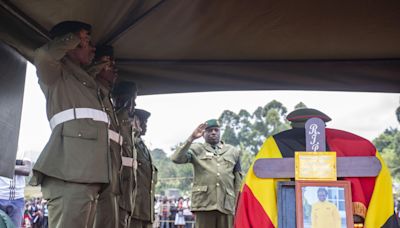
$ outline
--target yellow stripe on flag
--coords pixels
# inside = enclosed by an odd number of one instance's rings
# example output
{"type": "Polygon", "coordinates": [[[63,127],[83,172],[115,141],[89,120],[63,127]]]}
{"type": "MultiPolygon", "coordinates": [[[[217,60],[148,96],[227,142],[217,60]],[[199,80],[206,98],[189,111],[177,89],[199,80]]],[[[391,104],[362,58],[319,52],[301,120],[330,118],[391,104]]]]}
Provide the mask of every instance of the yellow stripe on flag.
{"type": "MultiPolygon", "coordinates": [[[[245,182],[259,202],[272,222],[276,228],[278,224],[277,194],[276,195],[277,188],[277,181],[281,181],[284,179],[272,179],[270,178],[266,179],[264,178],[262,179],[255,176],[253,169],[254,161],[249,170],[245,182]]],[[[264,143],[256,157],[255,160],[262,158],[282,158],[281,153],[273,137],[269,137],[264,143]]]]}
{"type": "Polygon", "coordinates": [[[376,178],[374,189],[367,211],[365,222],[365,227],[368,228],[382,227],[389,218],[393,215],[394,211],[394,204],[392,190],[392,184],[390,172],[383,160],[378,152],[376,152],[376,157],[381,161],[382,168],[379,174],[376,178]]]}

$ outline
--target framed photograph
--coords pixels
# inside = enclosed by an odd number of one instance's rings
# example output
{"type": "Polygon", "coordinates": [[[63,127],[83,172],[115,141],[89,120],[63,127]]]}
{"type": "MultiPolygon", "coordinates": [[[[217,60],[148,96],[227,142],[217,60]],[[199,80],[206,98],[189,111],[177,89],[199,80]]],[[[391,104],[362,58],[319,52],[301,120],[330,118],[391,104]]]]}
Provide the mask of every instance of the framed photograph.
{"type": "Polygon", "coordinates": [[[296,220],[297,228],[320,228],[324,227],[337,228],[353,228],[352,204],[351,193],[351,186],[349,181],[296,181],[296,220]]]}

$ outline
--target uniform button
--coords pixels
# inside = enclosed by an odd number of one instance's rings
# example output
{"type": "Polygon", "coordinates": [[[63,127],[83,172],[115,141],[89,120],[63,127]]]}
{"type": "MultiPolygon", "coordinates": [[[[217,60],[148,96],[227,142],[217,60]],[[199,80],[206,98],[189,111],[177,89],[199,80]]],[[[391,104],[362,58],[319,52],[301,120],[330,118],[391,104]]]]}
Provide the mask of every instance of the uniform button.
{"type": "Polygon", "coordinates": [[[80,133],[78,133],[78,137],[82,137],[82,134],[80,133]]]}
{"type": "Polygon", "coordinates": [[[220,173],[217,173],[217,176],[220,176],[220,173]]]}
{"type": "Polygon", "coordinates": [[[197,191],[200,191],[200,188],[198,188],[197,191]]]}
{"type": "Polygon", "coordinates": [[[88,84],[85,82],[85,81],[81,83],[86,86],[88,84]]]}
{"type": "Polygon", "coordinates": [[[217,166],[220,166],[219,162],[218,164],[217,162],[217,166]]]}
{"type": "Polygon", "coordinates": [[[217,183],[216,186],[219,186],[219,183],[217,183]]]}

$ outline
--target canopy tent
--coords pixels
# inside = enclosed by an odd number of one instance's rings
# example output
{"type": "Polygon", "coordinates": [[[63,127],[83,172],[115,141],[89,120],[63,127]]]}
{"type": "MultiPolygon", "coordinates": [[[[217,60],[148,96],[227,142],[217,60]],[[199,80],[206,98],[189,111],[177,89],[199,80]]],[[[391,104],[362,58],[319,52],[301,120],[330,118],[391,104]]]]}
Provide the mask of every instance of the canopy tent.
{"type": "Polygon", "coordinates": [[[48,32],[53,25],[65,20],[80,20],[93,25],[93,39],[96,44],[113,44],[121,79],[138,82],[140,95],[165,93],[230,90],[315,90],[400,92],[400,0],[372,0],[330,1],[310,0],[300,1],[278,0],[190,0],[74,0],[62,1],[42,0],[38,1],[10,0],[0,0],[0,69],[1,87],[0,106],[9,108],[0,109],[0,128],[9,130],[0,134],[0,140],[7,148],[0,155],[0,175],[12,177],[16,150],[20,119],[25,71],[25,62],[18,53],[31,62],[34,50],[48,41],[48,32]]]}
{"type": "Polygon", "coordinates": [[[141,94],[228,90],[249,90],[278,89],[311,90],[359,91],[400,92],[400,0],[367,1],[363,0],[341,1],[325,1],[313,0],[299,1],[277,0],[228,0],[224,1],[202,0],[185,1],[181,0],[115,0],[111,1],[85,0],[54,1],[50,0],[32,1],[16,0],[10,1],[2,0],[0,10],[0,39],[14,48],[28,60],[32,60],[33,51],[47,41],[48,30],[57,23],[64,20],[81,20],[93,25],[93,38],[96,43],[106,43],[114,46],[121,79],[137,81],[141,94]]]}

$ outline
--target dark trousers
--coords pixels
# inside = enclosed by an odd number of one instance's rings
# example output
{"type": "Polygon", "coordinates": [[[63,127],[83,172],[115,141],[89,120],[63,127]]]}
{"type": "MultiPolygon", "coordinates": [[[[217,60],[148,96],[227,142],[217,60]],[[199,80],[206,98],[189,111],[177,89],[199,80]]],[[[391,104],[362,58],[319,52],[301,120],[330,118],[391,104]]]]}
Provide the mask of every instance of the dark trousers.
{"type": "Polygon", "coordinates": [[[196,216],[196,228],[232,228],[233,226],[233,215],[229,214],[225,214],[215,210],[211,211],[197,211],[195,212],[196,216]]]}

